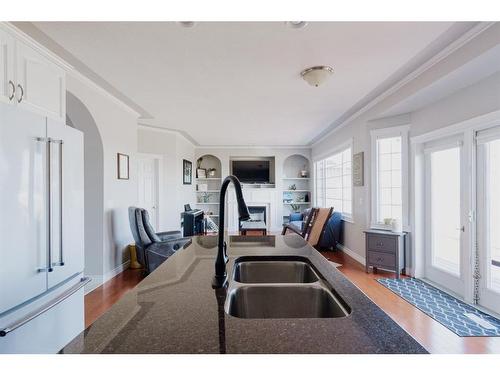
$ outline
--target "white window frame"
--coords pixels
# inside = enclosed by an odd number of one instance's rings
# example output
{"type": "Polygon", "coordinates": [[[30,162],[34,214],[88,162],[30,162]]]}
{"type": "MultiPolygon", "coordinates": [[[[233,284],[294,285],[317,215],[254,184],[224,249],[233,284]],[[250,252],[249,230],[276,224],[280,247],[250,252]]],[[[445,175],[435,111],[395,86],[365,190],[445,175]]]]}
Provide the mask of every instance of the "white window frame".
{"type": "Polygon", "coordinates": [[[409,220],[409,136],[410,125],[402,125],[393,127],[371,130],[371,217],[371,228],[378,229],[390,229],[388,226],[378,222],[378,163],[377,140],[387,138],[391,138],[401,136],[401,161],[402,191],[402,225],[404,231],[410,231],[409,220]]]}
{"type": "MultiPolygon", "coordinates": [[[[351,152],[351,214],[346,214],[341,212],[342,216],[342,220],[350,223],[354,223],[353,217],[354,205],[354,192],[352,180],[352,171],[353,147],[353,140],[352,138],[347,141],[341,144],[340,144],[331,151],[321,154],[317,156],[313,159],[313,166],[314,174],[313,179],[314,199],[314,203],[317,204],[317,196],[316,167],[316,163],[324,160],[335,155],[344,151],[350,148],[351,152]]],[[[326,196],[326,192],[324,192],[324,196],[326,196]]],[[[334,209],[335,212],[335,206],[334,209]]]]}

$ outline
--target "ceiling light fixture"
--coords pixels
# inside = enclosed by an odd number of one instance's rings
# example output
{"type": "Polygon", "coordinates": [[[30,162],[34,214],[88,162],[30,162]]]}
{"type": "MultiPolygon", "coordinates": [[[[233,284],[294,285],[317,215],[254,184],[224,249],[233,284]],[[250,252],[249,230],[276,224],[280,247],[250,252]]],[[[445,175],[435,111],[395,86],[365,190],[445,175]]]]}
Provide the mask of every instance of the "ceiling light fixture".
{"type": "Polygon", "coordinates": [[[334,71],[332,67],[326,66],[316,66],[305,69],[301,73],[301,75],[304,80],[312,86],[317,87],[324,83],[330,75],[332,75],[334,71]]]}
{"type": "Polygon", "coordinates": [[[284,23],[286,24],[291,28],[297,29],[304,28],[307,24],[307,22],[305,21],[288,21],[284,23]]]}
{"type": "Polygon", "coordinates": [[[186,28],[191,28],[195,26],[195,22],[193,21],[182,21],[178,22],[180,25],[186,28]]]}

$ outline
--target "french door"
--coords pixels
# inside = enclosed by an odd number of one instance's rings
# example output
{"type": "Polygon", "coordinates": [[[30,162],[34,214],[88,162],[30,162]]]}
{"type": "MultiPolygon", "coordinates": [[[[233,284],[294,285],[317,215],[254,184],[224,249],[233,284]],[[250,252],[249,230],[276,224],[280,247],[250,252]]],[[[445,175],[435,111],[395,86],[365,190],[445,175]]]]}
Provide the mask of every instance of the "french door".
{"type": "Polygon", "coordinates": [[[426,240],[425,267],[425,278],[437,284],[463,298],[466,293],[466,276],[469,272],[469,256],[467,215],[469,211],[467,195],[469,194],[467,180],[470,174],[467,173],[466,160],[462,137],[454,137],[425,145],[425,236],[426,240]]]}
{"type": "Polygon", "coordinates": [[[500,314],[500,127],[493,128],[478,132],[476,137],[477,145],[477,257],[476,261],[480,276],[476,283],[476,289],[477,299],[479,304],[500,314]]]}

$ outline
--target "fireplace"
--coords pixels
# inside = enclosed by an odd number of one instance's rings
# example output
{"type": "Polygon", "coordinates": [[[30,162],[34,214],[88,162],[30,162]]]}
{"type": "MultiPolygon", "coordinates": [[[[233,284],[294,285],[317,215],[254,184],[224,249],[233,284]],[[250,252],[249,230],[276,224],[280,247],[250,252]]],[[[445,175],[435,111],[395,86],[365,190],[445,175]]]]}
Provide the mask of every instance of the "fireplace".
{"type": "MultiPolygon", "coordinates": [[[[267,210],[266,206],[248,206],[248,210],[250,214],[250,220],[248,221],[259,222],[264,222],[264,224],[267,224],[266,220],[266,216],[267,210]]],[[[239,226],[241,229],[241,221],[239,221],[239,226]]]]}

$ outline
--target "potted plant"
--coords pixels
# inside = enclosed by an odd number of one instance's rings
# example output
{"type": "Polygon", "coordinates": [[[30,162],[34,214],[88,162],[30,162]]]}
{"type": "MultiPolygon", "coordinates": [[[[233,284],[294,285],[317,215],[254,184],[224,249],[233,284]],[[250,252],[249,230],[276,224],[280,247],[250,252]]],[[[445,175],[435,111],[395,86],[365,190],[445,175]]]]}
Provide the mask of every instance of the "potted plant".
{"type": "Polygon", "coordinates": [[[215,177],[216,173],[216,169],[214,168],[209,168],[208,171],[208,177],[212,177],[211,178],[215,177]]]}

